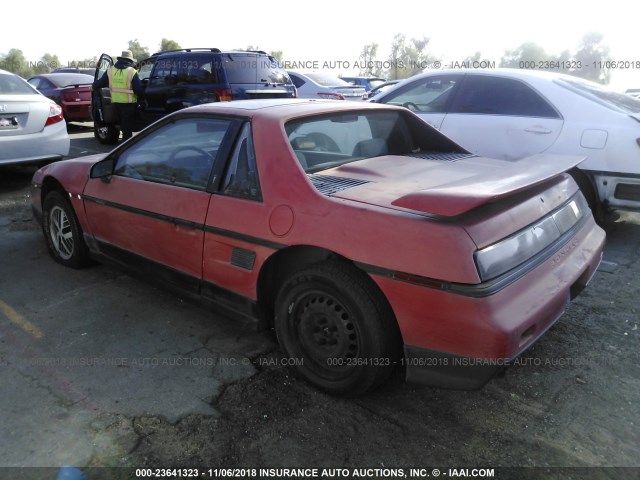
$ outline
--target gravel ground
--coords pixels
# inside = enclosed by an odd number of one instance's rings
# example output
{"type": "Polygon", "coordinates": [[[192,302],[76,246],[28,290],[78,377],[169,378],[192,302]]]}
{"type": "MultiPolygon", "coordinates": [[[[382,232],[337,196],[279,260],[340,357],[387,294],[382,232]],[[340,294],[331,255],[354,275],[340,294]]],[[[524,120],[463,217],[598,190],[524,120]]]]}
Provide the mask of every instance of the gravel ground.
{"type": "MultiPolygon", "coordinates": [[[[172,416],[149,407],[144,413],[103,409],[86,419],[92,446],[80,467],[291,468],[354,468],[470,468],[538,467],[495,478],[640,478],[640,299],[640,214],[623,213],[609,225],[605,261],[586,290],[570,306],[559,322],[502,377],[496,378],[479,391],[459,392],[404,384],[400,374],[372,395],[355,399],[334,398],[319,392],[296,378],[288,367],[283,365],[271,332],[245,334],[222,317],[194,338],[210,351],[250,361],[242,375],[218,375],[203,410],[172,416]],[[593,467],[628,467],[602,471],[593,467]],[[218,346],[216,338],[227,340],[218,346]],[[573,466],[577,470],[556,470],[573,466]]],[[[29,169],[0,169],[0,232],[10,247],[0,254],[6,258],[14,242],[44,242],[31,216],[26,197],[29,169]]],[[[142,295],[166,297],[164,293],[124,276],[142,295]]],[[[118,274],[100,265],[80,274],[113,278],[118,274]]],[[[5,466],[41,465],[28,454],[23,463],[13,462],[5,466]]],[[[199,306],[187,307],[193,316],[209,316],[199,306]]],[[[117,384],[123,399],[136,386],[117,384]]],[[[70,419],[56,426],[62,431],[75,417],[70,419]]],[[[2,337],[0,354],[9,348],[2,337]]],[[[39,255],[38,262],[49,262],[47,255],[39,255]]],[[[0,270],[0,285],[8,280],[0,270]]]]}

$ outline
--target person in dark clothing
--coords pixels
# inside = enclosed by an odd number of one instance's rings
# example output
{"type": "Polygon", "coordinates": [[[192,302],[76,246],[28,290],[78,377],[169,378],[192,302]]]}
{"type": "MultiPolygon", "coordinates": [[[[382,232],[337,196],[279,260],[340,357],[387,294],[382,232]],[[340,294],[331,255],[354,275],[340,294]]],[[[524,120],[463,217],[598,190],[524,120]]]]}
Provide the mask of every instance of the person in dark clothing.
{"type": "Polygon", "coordinates": [[[143,94],[143,87],[137,71],[133,66],[136,62],[130,50],[125,50],[117,59],[115,65],[109,68],[102,77],[93,83],[93,90],[109,87],[111,94],[111,103],[115,106],[123,136],[123,142],[132,137],[133,127],[137,106],[137,97],[143,94]]]}

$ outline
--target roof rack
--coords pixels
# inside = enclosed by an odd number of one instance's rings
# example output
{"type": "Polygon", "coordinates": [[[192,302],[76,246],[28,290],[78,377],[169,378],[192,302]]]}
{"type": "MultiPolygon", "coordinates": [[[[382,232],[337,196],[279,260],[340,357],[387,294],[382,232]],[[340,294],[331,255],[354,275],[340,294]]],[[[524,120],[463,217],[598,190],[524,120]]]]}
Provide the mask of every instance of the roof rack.
{"type": "Polygon", "coordinates": [[[221,53],[221,50],[217,48],[182,48],[184,49],[180,49],[161,51],[157,52],[152,55],[152,56],[156,56],[161,54],[179,52],[205,51],[209,51],[215,53],[221,53]]]}

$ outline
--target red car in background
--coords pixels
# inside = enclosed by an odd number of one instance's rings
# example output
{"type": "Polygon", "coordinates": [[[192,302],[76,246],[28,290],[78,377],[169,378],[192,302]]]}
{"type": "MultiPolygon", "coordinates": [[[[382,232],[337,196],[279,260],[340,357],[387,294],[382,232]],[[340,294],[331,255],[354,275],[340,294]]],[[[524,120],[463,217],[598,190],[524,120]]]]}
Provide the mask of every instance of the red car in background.
{"type": "Polygon", "coordinates": [[[93,76],[80,73],[51,73],[37,75],[30,77],[27,81],[44,95],[54,101],[62,107],[65,120],[68,122],[88,122],[92,121],[91,110],[91,86],[93,82],[93,76]]]}
{"type": "Polygon", "coordinates": [[[395,368],[405,368],[408,380],[444,387],[478,388],[531,345],[560,317],[569,302],[588,284],[600,261],[605,239],[574,180],[567,173],[581,158],[539,155],[534,170],[529,161],[511,162],[473,156],[403,107],[344,102],[289,100],[249,100],[193,106],[164,118],[109,153],[52,164],[37,171],[33,179],[33,208],[53,258],[64,266],[81,267],[92,257],[113,262],[166,288],[205,298],[274,329],[285,356],[296,359],[296,371],[313,385],[332,393],[361,394],[384,382],[395,368]]]}

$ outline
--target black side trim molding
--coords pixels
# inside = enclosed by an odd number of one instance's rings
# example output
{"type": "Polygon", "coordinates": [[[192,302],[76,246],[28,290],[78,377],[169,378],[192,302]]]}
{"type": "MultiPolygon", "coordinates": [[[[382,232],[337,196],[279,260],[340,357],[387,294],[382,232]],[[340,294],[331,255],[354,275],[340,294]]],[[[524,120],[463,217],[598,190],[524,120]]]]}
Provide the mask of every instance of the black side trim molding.
{"type": "Polygon", "coordinates": [[[91,253],[100,260],[114,264],[133,276],[171,291],[177,290],[181,293],[195,300],[210,302],[230,313],[239,314],[245,319],[259,322],[260,318],[256,301],[201,279],[128,251],[99,240],[91,240],[91,253]]]}
{"type": "Polygon", "coordinates": [[[200,290],[200,279],[188,274],[159,263],[139,255],[99,240],[97,239],[95,243],[100,253],[134,276],[140,277],[146,281],[150,281],[162,287],[175,287],[187,293],[198,295],[200,290]]]}
{"type": "Polygon", "coordinates": [[[275,242],[229,230],[219,228],[198,223],[145,210],[101,199],[91,196],[83,195],[83,200],[101,205],[144,216],[169,223],[175,225],[196,230],[201,230],[205,232],[227,237],[253,244],[275,249],[277,250],[289,246],[275,242]]]}
{"type": "Polygon", "coordinates": [[[172,224],[196,230],[203,230],[205,225],[194,222],[149,211],[101,199],[91,196],[83,195],[83,199],[93,203],[144,216],[166,222],[172,224]]]}
{"type": "Polygon", "coordinates": [[[227,237],[253,244],[268,247],[276,250],[286,248],[287,245],[255,237],[240,233],[207,225],[203,226],[205,232],[227,237]]]}

